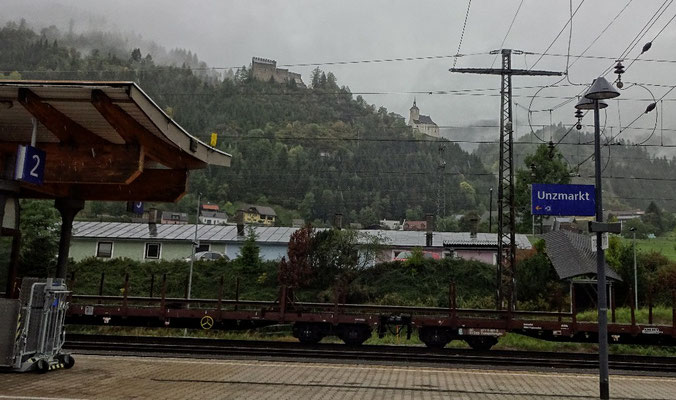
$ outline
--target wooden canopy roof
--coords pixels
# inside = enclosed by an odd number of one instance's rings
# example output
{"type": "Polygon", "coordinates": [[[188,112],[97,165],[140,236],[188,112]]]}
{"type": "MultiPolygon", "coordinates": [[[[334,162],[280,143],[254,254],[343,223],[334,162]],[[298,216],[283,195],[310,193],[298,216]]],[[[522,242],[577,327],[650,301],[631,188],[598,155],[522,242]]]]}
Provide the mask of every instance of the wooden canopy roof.
{"type": "Polygon", "coordinates": [[[18,145],[30,144],[33,129],[32,118],[37,119],[37,137],[36,146],[46,152],[44,184],[40,186],[22,182],[20,186],[21,197],[50,198],[70,198],[84,200],[176,201],[185,193],[188,171],[212,165],[229,166],[231,156],[207,145],[188,133],[167,115],[134,82],[4,81],[0,81],[0,168],[5,179],[11,178],[18,145]]]}

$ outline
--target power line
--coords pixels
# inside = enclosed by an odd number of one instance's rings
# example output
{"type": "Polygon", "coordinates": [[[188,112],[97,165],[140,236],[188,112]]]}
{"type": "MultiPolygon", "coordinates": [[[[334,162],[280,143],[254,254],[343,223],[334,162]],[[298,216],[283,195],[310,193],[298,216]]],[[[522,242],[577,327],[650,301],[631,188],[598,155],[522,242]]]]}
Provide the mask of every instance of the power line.
{"type": "MultiPolygon", "coordinates": [[[[467,8],[461,33],[457,49],[456,54],[460,54],[461,47],[464,37],[466,27],[470,10],[472,0],[468,0],[467,8]]],[[[457,58],[456,56],[453,60],[453,67],[455,67],[457,62],[457,58]]]]}
{"type": "MultiPolygon", "coordinates": [[[[502,49],[507,38],[512,28],[517,17],[524,2],[524,0],[521,0],[514,15],[506,33],[499,47],[501,49],[502,49]]],[[[499,55],[497,52],[491,64],[491,68],[493,67],[499,55]]]]}
{"type": "MultiPolygon", "coordinates": [[[[554,44],[565,30],[568,25],[568,24],[572,23],[573,18],[579,10],[582,5],[584,4],[585,0],[581,0],[581,1],[573,13],[567,21],[566,23],[556,36],[549,45],[543,52],[543,53],[547,53],[549,50],[554,44]]],[[[543,56],[541,56],[531,65],[530,69],[532,69],[542,60],[543,56]]]]}

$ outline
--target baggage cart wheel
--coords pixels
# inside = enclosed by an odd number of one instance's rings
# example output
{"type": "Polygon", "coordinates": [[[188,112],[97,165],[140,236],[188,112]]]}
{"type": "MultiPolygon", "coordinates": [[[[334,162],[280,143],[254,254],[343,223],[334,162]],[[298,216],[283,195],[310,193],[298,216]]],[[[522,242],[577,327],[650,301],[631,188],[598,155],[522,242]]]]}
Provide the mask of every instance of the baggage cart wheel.
{"type": "Polygon", "coordinates": [[[46,360],[42,359],[41,359],[36,362],[36,369],[38,373],[43,374],[49,371],[49,364],[46,360]]]}
{"type": "Polygon", "coordinates": [[[65,369],[69,369],[73,367],[75,363],[74,359],[71,355],[67,354],[63,354],[59,356],[59,360],[65,369]]]}

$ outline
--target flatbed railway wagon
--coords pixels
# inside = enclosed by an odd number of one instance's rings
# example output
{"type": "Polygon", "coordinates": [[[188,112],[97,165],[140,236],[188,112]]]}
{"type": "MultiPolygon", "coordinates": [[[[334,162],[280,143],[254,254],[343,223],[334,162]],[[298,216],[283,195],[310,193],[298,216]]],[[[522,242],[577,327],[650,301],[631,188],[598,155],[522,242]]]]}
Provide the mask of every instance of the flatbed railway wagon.
{"type": "MultiPolygon", "coordinates": [[[[440,348],[454,340],[463,340],[475,349],[487,350],[498,342],[499,337],[510,332],[551,341],[592,343],[598,341],[597,323],[578,321],[574,303],[570,312],[514,311],[510,305],[504,310],[457,308],[455,288],[451,283],[449,287],[449,307],[420,307],[331,303],[287,302],[286,290],[282,289],[278,301],[256,301],[236,299],[197,299],[167,298],[163,288],[161,297],[141,297],[123,296],[73,295],[65,320],[69,324],[122,326],[163,327],[205,329],[236,330],[253,329],[271,325],[290,324],[294,336],[304,343],[316,343],[326,336],[336,336],[349,345],[360,345],[374,334],[382,337],[389,332],[405,333],[409,337],[416,331],[421,341],[431,348],[440,348]]],[[[656,325],[650,320],[648,324],[636,323],[632,307],[632,323],[616,323],[614,307],[608,329],[609,342],[620,344],[675,345],[676,341],[676,310],[674,311],[671,325],[656,325]]],[[[222,283],[218,293],[223,293],[222,283]]]]}

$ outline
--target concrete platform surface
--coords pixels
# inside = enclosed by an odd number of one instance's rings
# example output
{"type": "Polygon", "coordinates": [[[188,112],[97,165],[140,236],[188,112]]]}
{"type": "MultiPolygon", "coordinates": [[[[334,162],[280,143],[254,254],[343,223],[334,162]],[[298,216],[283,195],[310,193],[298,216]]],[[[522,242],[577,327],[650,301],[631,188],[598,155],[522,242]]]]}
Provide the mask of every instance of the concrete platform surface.
{"type": "MultiPolygon", "coordinates": [[[[571,399],[592,399],[598,396],[598,376],[585,373],[523,372],[500,370],[413,367],[327,363],[195,359],[77,355],[75,368],[68,370],[60,370],[41,375],[34,373],[0,373],[0,399],[272,399],[278,400],[293,399],[571,399]]],[[[676,399],[676,378],[639,376],[613,375],[611,379],[611,396],[615,399],[676,399]]]]}

